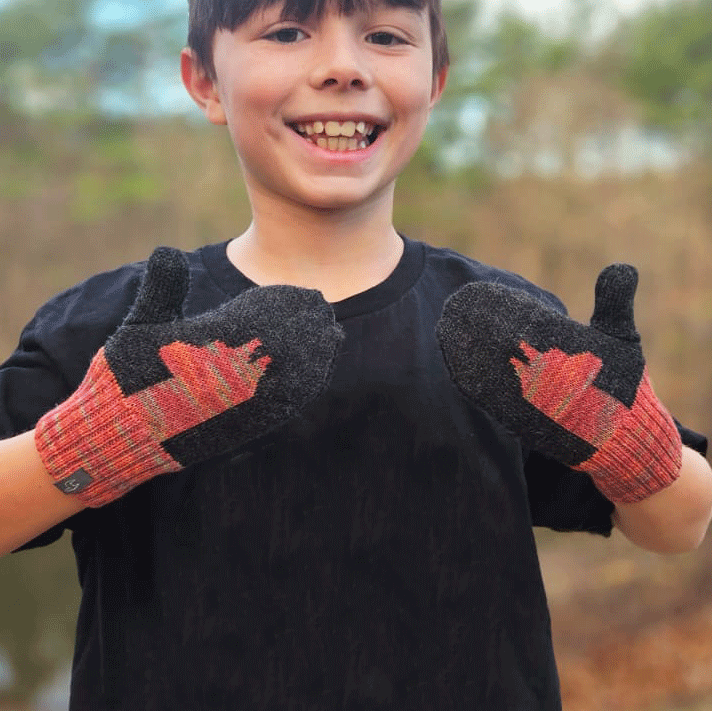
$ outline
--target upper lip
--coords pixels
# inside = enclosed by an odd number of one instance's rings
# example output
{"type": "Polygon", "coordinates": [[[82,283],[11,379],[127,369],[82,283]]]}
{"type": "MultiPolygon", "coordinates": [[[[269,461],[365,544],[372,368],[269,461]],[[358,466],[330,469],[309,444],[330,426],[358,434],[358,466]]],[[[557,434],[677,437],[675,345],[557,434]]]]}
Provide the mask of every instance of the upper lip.
{"type": "Polygon", "coordinates": [[[287,125],[304,124],[308,124],[320,121],[324,123],[330,121],[335,121],[341,123],[348,121],[353,121],[357,123],[362,122],[376,126],[388,126],[388,121],[370,114],[356,113],[342,113],[316,113],[310,114],[296,118],[291,118],[286,121],[287,125]]]}

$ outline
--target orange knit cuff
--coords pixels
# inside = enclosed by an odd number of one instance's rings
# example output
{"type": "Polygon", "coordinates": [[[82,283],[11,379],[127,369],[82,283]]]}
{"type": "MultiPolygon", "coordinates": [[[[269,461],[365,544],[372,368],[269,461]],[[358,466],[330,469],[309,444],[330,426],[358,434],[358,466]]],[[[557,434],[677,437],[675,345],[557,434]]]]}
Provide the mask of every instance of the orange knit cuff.
{"type": "Polygon", "coordinates": [[[671,415],[660,402],[653,392],[646,367],[632,407],[619,422],[615,431],[588,460],[573,468],[590,474],[599,490],[612,502],[631,503],[643,500],[672,484],[679,476],[682,458],[682,444],[680,435],[671,415]]]}
{"type": "Polygon", "coordinates": [[[179,471],[182,467],[157,442],[146,425],[133,414],[106,361],[102,347],[95,357],[82,384],[70,398],[43,416],[35,427],[35,443],[43,463],[63,493],[76,495],[86,506],[99,507],[121,496],[131,489],[158,474],[179,471]]]}

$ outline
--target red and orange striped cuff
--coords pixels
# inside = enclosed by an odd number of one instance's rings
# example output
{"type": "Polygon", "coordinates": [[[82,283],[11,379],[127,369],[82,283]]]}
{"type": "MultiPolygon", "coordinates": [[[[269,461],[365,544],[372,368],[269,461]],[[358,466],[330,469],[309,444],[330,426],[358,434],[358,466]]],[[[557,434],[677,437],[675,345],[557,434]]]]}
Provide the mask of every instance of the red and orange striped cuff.
{"type": "Polygon", "coordinates": [[[44,465],[60,490],[76,496],[89,507],[100,507],[118,498],[134,487],[159,474],[178,471],[183,466],[170,456],[154,437],[146,424],[134,414],[107,364],[102,347],[95,357],[84,380],[75,393],[40,419],[35,429],[35,443],[44,465]]]}

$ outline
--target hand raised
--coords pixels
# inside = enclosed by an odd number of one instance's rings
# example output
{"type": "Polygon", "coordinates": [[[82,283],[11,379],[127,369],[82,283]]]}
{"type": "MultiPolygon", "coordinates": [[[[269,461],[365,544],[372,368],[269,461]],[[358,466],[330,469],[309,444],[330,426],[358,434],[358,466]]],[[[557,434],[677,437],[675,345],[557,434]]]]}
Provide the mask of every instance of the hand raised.
{"type": "Polygon", "coordinates": [[[633,304],[638,274],[632,266],[617,264],[604,269],[597,281],[594,314],[588,327],[578,323],[521,291],[490,283],[467,284],[448,300],[436,332],[453,381],[472,403],[485,410],[523,440],[523,444],[573,468],[588,472],[602,492],[611,500],[625,502],[639,500],[670,484],[680,472],[681,441],[673,420],[652,391],[633,317],[633,304]]]}
{"type": "Polygon", "coordinates": [[[78,495],[89,506],[103,505],[157,474],[171,472],[235,449],[293,418],[328,386],[342,335],[329,305],[317,291],[288,286],[256,287],[212,311],[190,318],[182,318],[182,305],[189,287],[187,263],[179,251],[161,247],[151,256],[135,302],[124,322],[94,358],[82,384],[70,398],[42,418],[35,429],[35,439],[41,458],[62,491],[78,495]]]}

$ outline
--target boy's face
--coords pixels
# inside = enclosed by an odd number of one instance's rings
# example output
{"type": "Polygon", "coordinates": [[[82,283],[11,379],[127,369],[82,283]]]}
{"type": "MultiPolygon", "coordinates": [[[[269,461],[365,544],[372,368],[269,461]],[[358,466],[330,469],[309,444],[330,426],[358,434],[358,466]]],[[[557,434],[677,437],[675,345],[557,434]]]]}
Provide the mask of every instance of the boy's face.
{"type": "Polygon", "coordinates": [[[216,81],[211,81],[194,61],[189,49],[182,53],[182,70],[185,86],[212,123],[227,125],[243,169],[251,200],[291,200],[317,209],[352,208],[384,194],[417,149],[432,109],[444,86],[446,69],[433,78],[431,37],[427,11],[379,5],[373,13],[358,12],[347,16],[328,9],[320,19],[310,18],[301,23],[281,20],[281,2],[256,13],[234,31],[217,31],[213,48],[216,81]]]}

